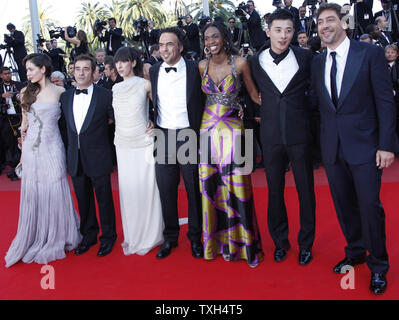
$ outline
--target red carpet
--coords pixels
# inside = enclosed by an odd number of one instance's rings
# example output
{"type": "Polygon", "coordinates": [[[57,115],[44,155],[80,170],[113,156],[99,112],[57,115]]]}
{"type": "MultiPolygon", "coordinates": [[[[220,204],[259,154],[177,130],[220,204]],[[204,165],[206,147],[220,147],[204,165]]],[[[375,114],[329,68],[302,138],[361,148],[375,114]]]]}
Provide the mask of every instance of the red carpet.
{"type": "MultiPolygon", "coordinates": [[[[342,275],[337,275],[332,272],[332,268],[344,255],[344,241],[335,214],[328,187],[324,185],[316,187],[317,207],[317,233],[313,251],[314,261],[306,267],[298,266],[296,240],[299,224],[297,195],[294,187],[287,187],[286,200],[290,224],[290,240],[293,248],[284,262],[275,264],[272,257],[274,248],[266,225],[267,189],[262,187],[254,188],[257,213],[266,260],[256,269],[250,269],[245,261],[233,262],[225,262],[221,257],[214,261],[195,260],[191,255],[189,242],[186,237],[187,226],[182,226],[178,248],[174,250],[171,256],[162,261],[155,259],[156,249],[145,256],[124,256],[120,244],[124,240],[120,219],[118,192],[114,190],[114,197],[117,213],[118,239],[112,253],[104,258],[97,258],[98,245],[82,256],[76,256],[70,252],[65,259],[50,263],[55,269],[55,290],[43,290],[40,285],[41,279],[45,275],[40,273],[42,265],[19,263],[8,269],[4,268],[4,256],[17,229],[19,198],[19,191],[0,191],[1,214],[0,237],[0,299],[107,299],[200,300],[227,299],[252,300],[275,299],[399,299],[399,282],[398,277],[399,253],[396,245],[399,240],[397,229],[399,218],[396,211],[399,203],[398,193],[399,183],[384,182],[382,189],[382,199],[387,215],[387,242],[391,268],[388,275],[389,287],[387,293],[381,297],[374,297],[368,290],[370,273],[366,265],[355,268],[355,290],[343,290],[340,286],[342,275]]],[[[180,211],[186,217],[187,206],[185,192],[181,190],[180,211]]],[[[258,180],[263,173],[257,170],[258,180]]]]}

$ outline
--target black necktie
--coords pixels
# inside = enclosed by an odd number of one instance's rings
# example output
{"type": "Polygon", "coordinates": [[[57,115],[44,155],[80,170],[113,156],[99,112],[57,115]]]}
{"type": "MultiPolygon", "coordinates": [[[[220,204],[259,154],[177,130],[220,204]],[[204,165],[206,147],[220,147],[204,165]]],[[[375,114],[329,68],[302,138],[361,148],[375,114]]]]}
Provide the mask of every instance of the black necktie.
{"type": "Polygon", "coordinates": [[[176,72],[177,72],[177,68],[175,67],[166,67],[165,70],[168,74],[171,70],[172,70],[176,72]]]}
{"type": "Polygon", "coordinates": [[[332,98],[333,104],[334,104],[336,108],[338,104],[338,99],[337,84],[336,80],[337,70],[336,56],[336,52],[331,52],[332,62],[331,70],[330,75],[331,96],[332,98]]]}
{"type": "Polygon", "coordinates": [[[273,61],[277,66],[289,53],[289,47],[287,50],[280,54],[278,54],[272,51],[271,47],[269,51],[273,59],[274,59],[273,61]]]}
{"type": "Polygon", "coordinates": [[[88,89],[84,89],[80,90],[81,89],[76,89],[75,94],[78,95],[82,93],[84,94],[88,94],[88,89]]]}

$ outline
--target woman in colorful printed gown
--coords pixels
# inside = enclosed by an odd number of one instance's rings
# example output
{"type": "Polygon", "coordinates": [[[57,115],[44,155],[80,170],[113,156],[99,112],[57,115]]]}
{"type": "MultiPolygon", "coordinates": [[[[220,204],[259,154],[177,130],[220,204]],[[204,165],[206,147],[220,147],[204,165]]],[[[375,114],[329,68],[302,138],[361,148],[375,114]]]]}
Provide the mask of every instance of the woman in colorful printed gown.
{"type": "Polygon", "coordinates": [[[217,23],[207,24],[203,32],[205,49],[208,59],[200,62],[199,69],[202,76],[202,90],[207,94],[207,100],[201,127],[201,139],[199,173],[202,198],[204,250],[204,258],[209,261],[221,254],[226,261],[245,259],[251,267],[256,267],[263,259],[263,255],[260,236],[255,211],[250,173],[251,171],[252,159],[246,159],[243,165],[234,160],[242,153],[237,146],[240,141],[244,140],[244,129],[243,122],[239,115],[243,112],[238,102],[241,76],[252,100],[260,106],[261,101],[257,90],[252,79],[249,66],[246,60],[238,56],[234,56],[233,46],[229,37],[227,28],[217,23]]]}

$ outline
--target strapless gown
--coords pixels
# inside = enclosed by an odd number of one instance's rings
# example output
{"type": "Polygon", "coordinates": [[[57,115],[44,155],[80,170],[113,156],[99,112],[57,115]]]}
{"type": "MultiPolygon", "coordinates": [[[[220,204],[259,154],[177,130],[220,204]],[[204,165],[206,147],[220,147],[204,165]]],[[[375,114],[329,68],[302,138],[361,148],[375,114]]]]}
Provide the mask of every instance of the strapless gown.
{"type": "Polygon", "coordinates": [[[43,264],[66,257],[65,250],[72,250],[77,247],[81,239],[78,216],[75,210],[66,172],[66,165],[65,150],[58,127],[58,122],[61,112],[59,102],[35,102],[27,114],[29,125],[22,150],[22,172],[19,217],[17,233],[5,257],[6,267],[9,267],[21,260],[26,263],[34,262],[43,264]]]}

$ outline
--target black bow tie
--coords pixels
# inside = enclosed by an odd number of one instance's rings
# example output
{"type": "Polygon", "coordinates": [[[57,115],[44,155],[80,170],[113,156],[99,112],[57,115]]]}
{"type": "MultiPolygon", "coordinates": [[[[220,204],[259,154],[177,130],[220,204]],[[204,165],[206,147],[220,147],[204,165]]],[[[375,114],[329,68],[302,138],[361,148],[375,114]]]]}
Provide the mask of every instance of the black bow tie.
{"type": "Polygon", "coordinates": [[[177,68],[175,67],[166,67],[165,70],[168,74],[171,70],[172,70],[176,72],[177,72],[177,68]]]}
{"type": "Polygon", "coordinates": [[[278,54],[272,51],[272,49],[269,50],[270,54],[274,60],[273,61],[277,66],[289,53],[289,49],[290,51],[289,47],[287,50],[280,54],[278,54]]]}
{"type": "Polygon", "coordinates": [[[81,89],[76,89],[75,94],[78,95],[82,93],[84,94],[88,94],[88,89],[84,89],[80,90],[81,89]]]}

